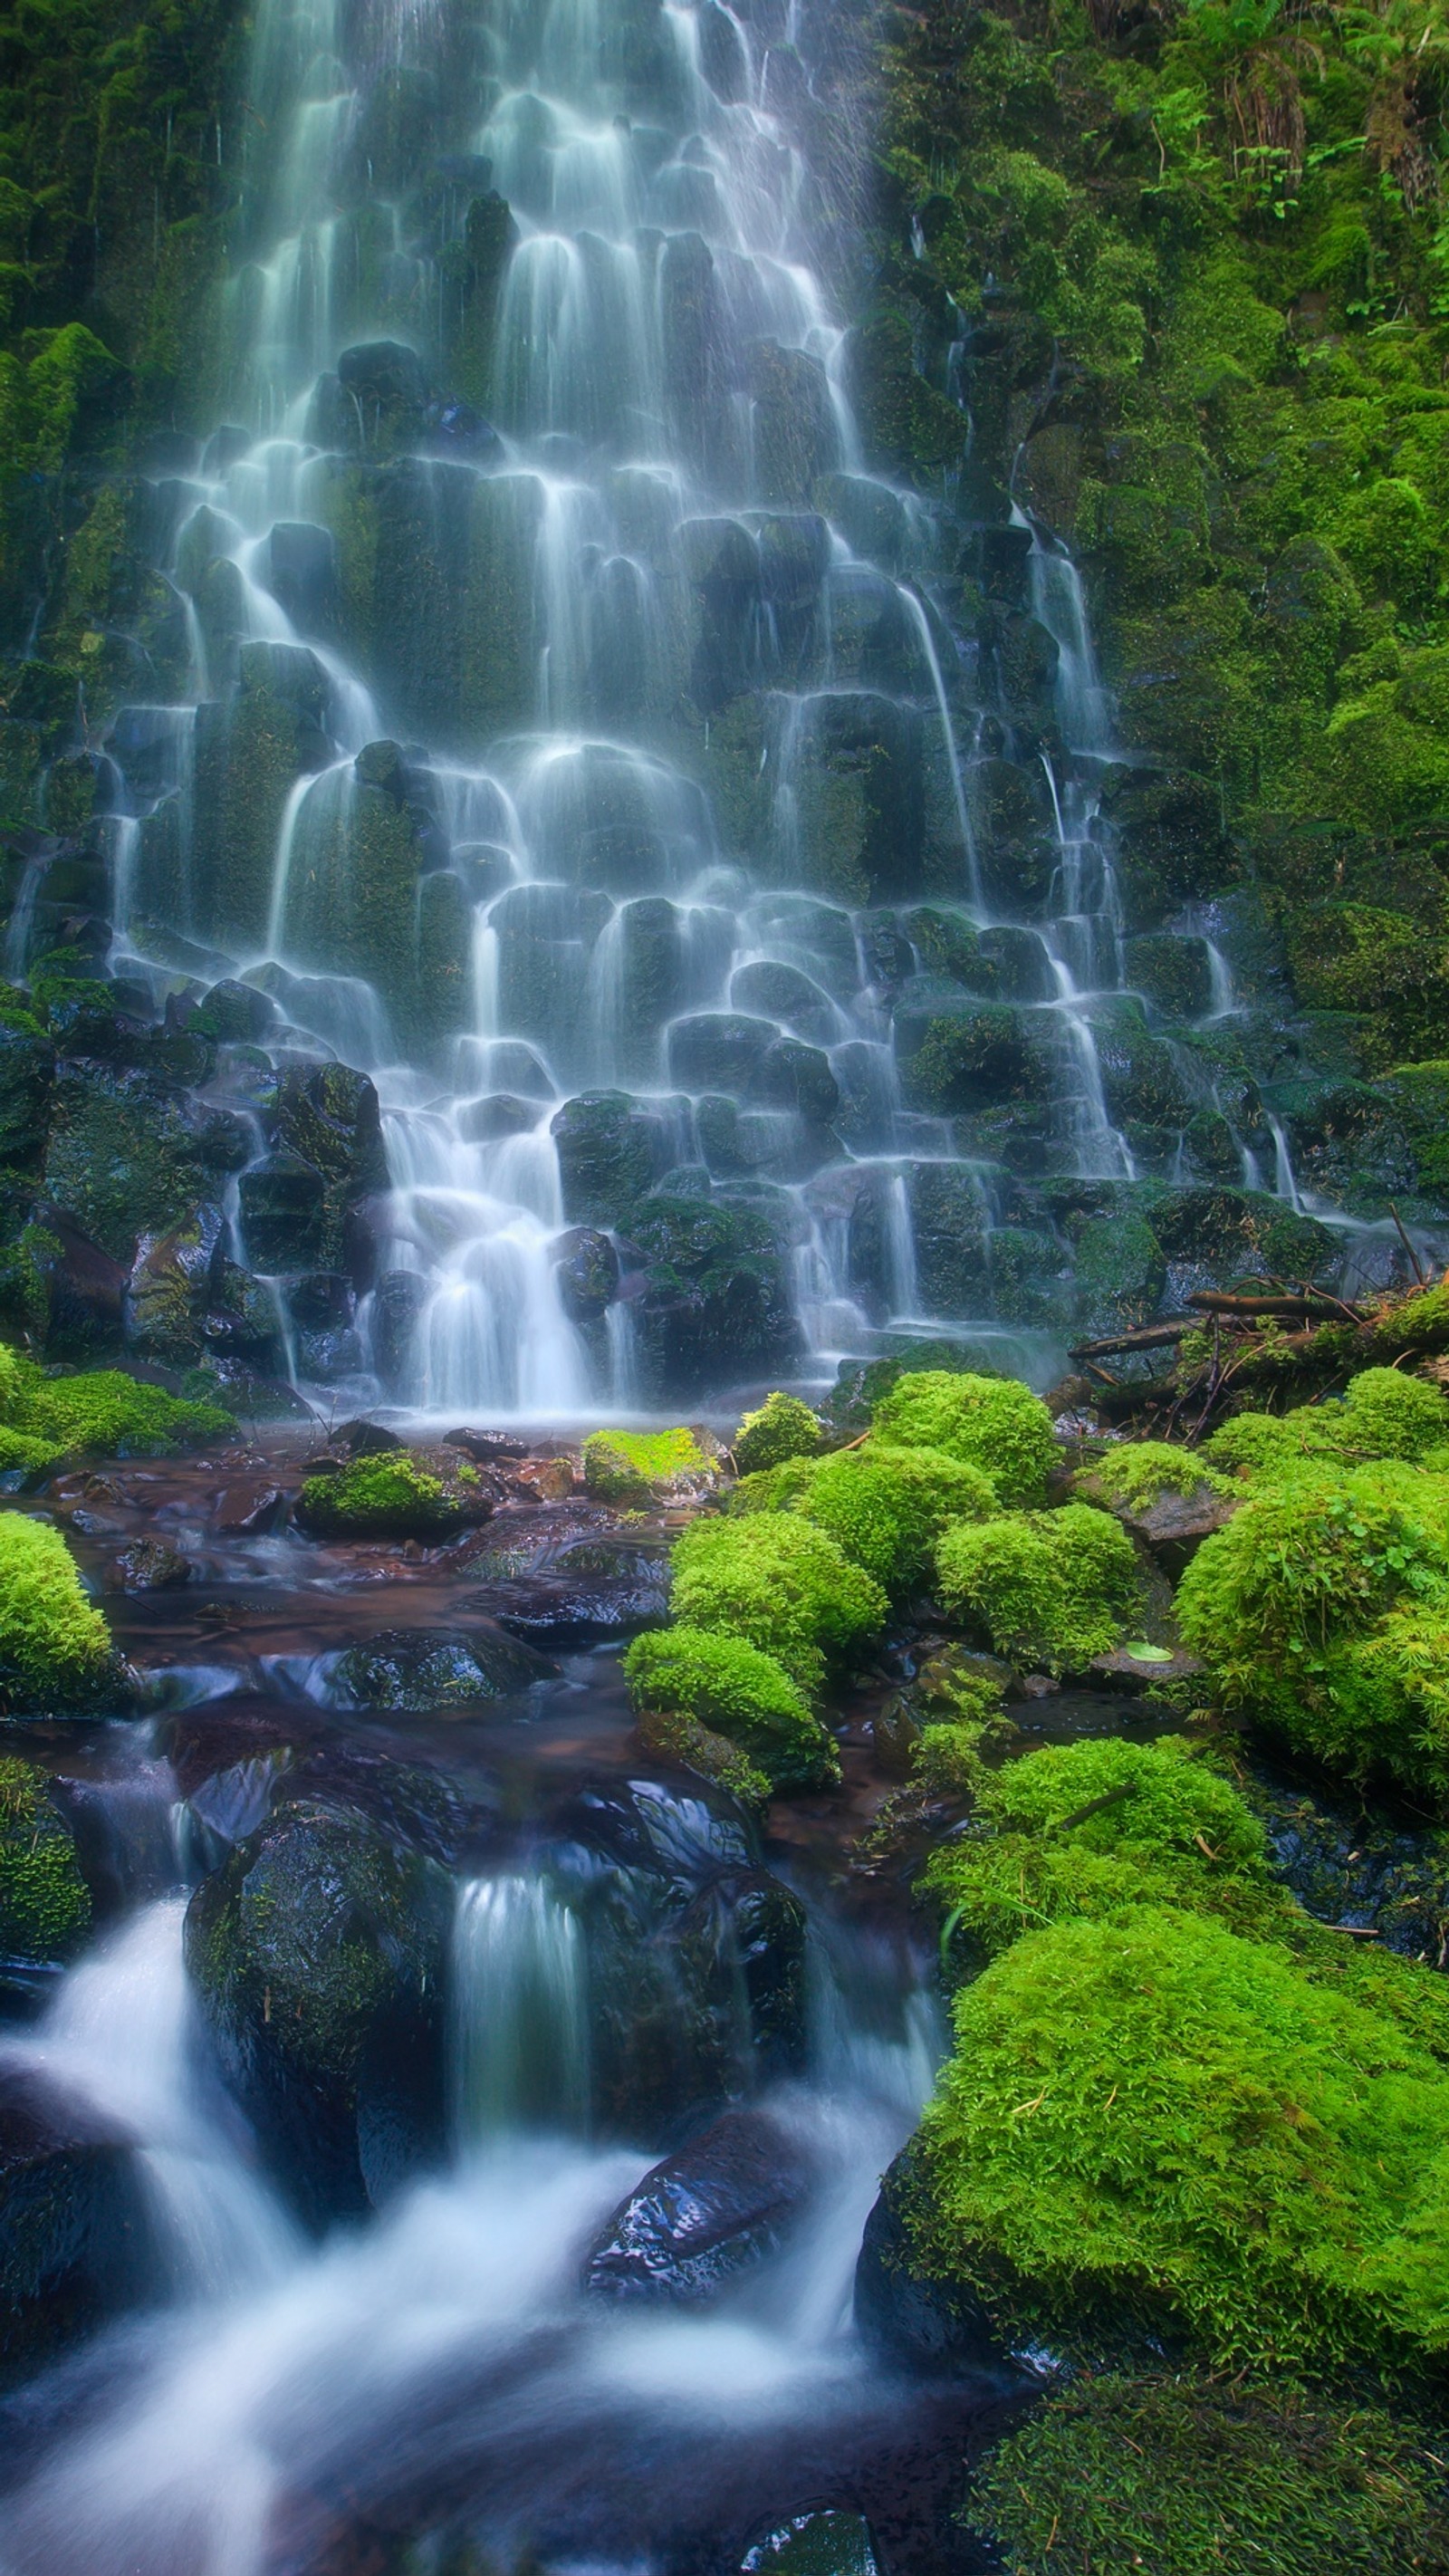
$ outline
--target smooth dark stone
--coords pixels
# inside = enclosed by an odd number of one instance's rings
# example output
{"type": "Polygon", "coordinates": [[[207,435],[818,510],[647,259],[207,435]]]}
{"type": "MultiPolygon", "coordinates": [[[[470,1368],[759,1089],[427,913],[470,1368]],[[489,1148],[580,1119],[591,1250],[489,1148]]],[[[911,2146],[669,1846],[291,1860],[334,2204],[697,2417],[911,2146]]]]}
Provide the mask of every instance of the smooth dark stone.
{"type": "Polygon", "coordinates": [[[25,2070],[0,2068],[0,2379],[19,2378],[145,2295],[157,2282],[161,2265],[126,2133],[25,2070]]]}
{"type": "Polygon", "coordinates": [[[585,2291],[614,2299],[695,2303],[710,2300],[777,2249],[803,2214],[815,2177],[815,2161],[801,2140],[768,2113],[738,2108],[727,2112],[675,2154],[653,2167],[600,2231],[585,2259],[582,2278],[585,2291]]]}

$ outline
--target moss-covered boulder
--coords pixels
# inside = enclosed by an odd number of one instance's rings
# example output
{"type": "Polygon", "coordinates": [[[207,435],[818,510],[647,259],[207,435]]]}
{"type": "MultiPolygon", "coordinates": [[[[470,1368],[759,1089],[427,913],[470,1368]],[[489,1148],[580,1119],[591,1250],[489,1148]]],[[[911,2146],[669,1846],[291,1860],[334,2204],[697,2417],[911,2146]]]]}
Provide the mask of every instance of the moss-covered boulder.
{"type": "Polygon", "coordinates": [[[91,1896],[78,1864],[73,1836],[50,1792],[49,1776],[39,1767],[20,1758],[0,1758],[0,1986],[24,1982],[33,1975],[69,1962],[83,1943],[91,1923],[91,1896]]]}
{"type": "Polygon", "coordinates": [[[636,1507],[702,1495],[717,1481],[718,1468],[693,1431],[682,1427],[655,1433],[603,1430],[589,1434],[583,1448],[584,1481],[587,1491],[599,1500],[636,1507]]]}
{"type": "Polygon", "coordinates": [[[1442,2224],[1441,2135],[1449,2082],[1442,2063],[1389,2012],[1309,1981],[1281,1947],[1242,1938],[1200,1917],[1145,1908],[1122,1921],[1064,1923],[1022,1937],[957,1999],[957,2052],[922,2129],[907,2218],[925,2266],[968,2288],[1007,2345],[1042,2342],[1084,2353],[1176,2344],[1224,2364],[1321,2370],[1436,2351],[1445,2333],[1440,2302],[1429,2286],[1428,2249],[1442,2224]]]}
{"type": "Polygon", "coordinates": [[[254,1152],[254,1133],[230,1113],[194,1105],[142,1069],[77,1058],[58,1066],[42,1170],[46,1195],[69,1213],[105,1253],[128,1264],[142,1232],[165,1232],[188,1208],[216,1199],[254,1152]]]}
{"type": "Polygon", "coordinates": [[[660,1195],[641,1204],[628,1231],[646,1269],[646,1290],[633,1311],[645,1385],[663,1402],[782,1368],[797,1353],[799,1339],[777,1238],[767,1219],[750,1207],[660,1195]]]}
{"type": "Polygon", "coordinates": [[[67,1715],[95,1709],[118,1686],[105,1619],[87,1601],[65,1542],[55,1529],[15,1513],[0,1513],[0,1703],[11,1713],[67,1715]]]}
{"type": "Polygon", "coordinates": [[[851,1562],[832,1537],[791,1515],[771,1512],[738,1520],[698,1520],[677,1543],[671,1569],[671,1609],[683,1625],[741,1638],[774,1657],[803,1689],[817,1688],[825,1676],[827,1652],[844,1657],[884,1621],[887,1597],[876,1582],[851,1562]]]}
{"type": "Polygon", "coordinates": [[[1141,1589],[1132,1540],[1110,1515],[1085,1504],[1068,1504],[1051,1511],[954,1522],[937,1541],[934,1559],[941,1598],[995,1653],[1057,1671],[1083,1671],[1118,1644],[1141,1589]]]}
{"type": "Polygon", "coordinates": [[[1047,1407],[1020,1382],[934,1368],[899,1374],[878,1400],[872,1414],[872,1428],[882,1444],[937,1449],[987,1474],[1003,1504],[1037,1504],[1044,1499],[1048,1481],[1060,1457],[1047,1407]]]}
{"type": "Polygon", "coordinates": [[[963,2519],[998,2551],[1010,2576],[1053,2576],[1053,2560],[1109,2567],[1129,2533],[1133,2564],[1147,2576],[1217,2576],[1226,2563],[1247,2567],[1269,2547],[1277,2576],[1317,2576],[1328,2565],[1363,2576],[1391,2567],[1430,2567],[1449,2554],[1449,2529],[1431,2431],[1381,2405],[1315,2395],[1269,2380],[1221,2379],[1207,2373],[1157,2371],[1140,2375],[1100,2372],[1053,2393],[1042,2408],[991,2451],[974,2477],[963,2519]]]}
{"type": "Polygon", "coordinates": [[[451,1883],[437,1863],[396,1842],[357,1816],[301,1799],[280,1808],[203,1883],[188,1909],[185,1950],[201,2009],[229,2082],[255,2125],[272,2168],[305,2220],[320,2227],[339,2215],[356,2216],[384,2200],[438,2149],[442,2119],[441,2014],[445,1949],[452,1908],[451,1883]]]}
{"type": "Polygon", "coordinates": [[[626,1653],[624,1668],[644,1739],[696,1767],[753,1803],[746,1771],[762,1774],[766,1792],[822,1785],[840,1777],[834,1745],[799,1688],[776,1659],[739,1638],[684,1625],[638,1637],[626,1653]],[[729,1759],[730,1752],[744,1757],[744,1765],[729,1759]],[[723,1756],[713,1749],[723,1739],[723,1756]]]}
{"type": "Polygon", "coordinates": [[[391,1449],[359,1457],[329,1473],[315,1473],[304,1481],[295,1507],[299,1523],[309,1534],[322,1538],[420,1539],[435,1542],[487,1521],[493,1509],[493,1491],[476,1466],[450,1450],[391,1449]]]}

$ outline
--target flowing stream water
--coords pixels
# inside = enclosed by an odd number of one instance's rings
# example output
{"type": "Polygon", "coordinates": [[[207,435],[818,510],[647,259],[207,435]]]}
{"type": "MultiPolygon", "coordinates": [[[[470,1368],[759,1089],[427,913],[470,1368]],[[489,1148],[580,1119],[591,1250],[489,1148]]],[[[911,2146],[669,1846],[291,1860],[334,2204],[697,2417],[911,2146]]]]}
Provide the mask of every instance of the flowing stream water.
{"type": "MultiPolygon", "coordinates": [[[[484,2555],[445,2563],[480,2568],[541,2544],[550,2567],[710,2564],[731,2531],[834,2495],[922,2422],[923,2395],[884,2379],[851,2328],[852,2279],[862,2227],[881,2173],[928,2098],[941,2045],[937,2011],[890,1946],[821,1922],[812,1946],[808,2060],[798,2077],[768,2088],[759,2103],[810,2175],[808,2203],[784,2245],[706,2307],[604,2303],[579,2288],[583,2250],[658,2153],[661,2140],[594,2142],[590,2103],[589,1956],[578,1919],[532,1869],[458,1881],[449,1978],[447,2061],[452,2148],[444,2166],[393,2199],[365,2227],[304,2239],[259,2165],[249,2134],[214,2074],[182,1962],[184,1891],[153,1896],[71,1972],[39,2022],[0,2044],[0,2079],[38,2078],[130,2139],[165,2259],[153,2302],[39,2387],[10,2424],[0,2517],[4,2576],[251,2576],[383,2564],[338,2535],[467,2532],[484,2555]]],[[[424,2549],[385,2563],[409,2570],[443,2564],[424,2549]]]]}

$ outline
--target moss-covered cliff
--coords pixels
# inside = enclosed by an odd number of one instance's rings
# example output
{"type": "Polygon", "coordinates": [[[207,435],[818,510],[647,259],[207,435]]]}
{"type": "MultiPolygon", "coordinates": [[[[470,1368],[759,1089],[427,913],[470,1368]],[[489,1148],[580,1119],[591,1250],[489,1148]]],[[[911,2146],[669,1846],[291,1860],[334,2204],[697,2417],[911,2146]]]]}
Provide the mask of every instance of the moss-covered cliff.
{"type": "MultiPolygon", "coordinates": [[[[1445,870],[1449,863],[1449,233],[1442,188],[1449,31],[1426,0],[1288,10],[1269,0],[1186,6],[1066,0],[987,12],[934,1],[897,15],[887,69],[887,164],[896,250],[881,273],[877,333],[906,324],[917,364],[944,386],[951,340],[974,431],[962,489],[968,514],[1004,520],[1013,501],[1068,542],[1085,575],[1120,744],[1163,767],[1108,780],[1107,803],[1123,827],[1124,888],[1139,930],[1185,903],[1255,885],[1294,1000],[1317,1021],[1320,1056],[1359,1076],[1449,1053],[1445,870]]],[[[992,580],[969,561],[961,611],[990,640],[992,580]]],[[[889,426],[928,471],[937,459],[902,417],[889,426]]]]}
{"type": "Polygon", "coordinates": [[[237,0],[17,0],[0,15],[0,622],[11,650],[23,643],[78,508],[64,485],[91,465],[118,462],[137,433],[208,426],[210,315],[243,148],[234,112],[244,15],[237,0]]]}

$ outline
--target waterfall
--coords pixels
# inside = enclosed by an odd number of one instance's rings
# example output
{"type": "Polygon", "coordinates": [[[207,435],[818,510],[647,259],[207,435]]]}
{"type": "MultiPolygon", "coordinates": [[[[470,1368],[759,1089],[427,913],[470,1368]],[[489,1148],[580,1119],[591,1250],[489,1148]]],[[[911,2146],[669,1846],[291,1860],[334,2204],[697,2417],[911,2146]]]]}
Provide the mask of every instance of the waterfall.
{"type": "Polygon", "coordinates": [[[34,2032],[0,2038],[0,2064],[35,2074],[134,2141],[138,2168],[176,2291],[183,2298],[215,2300],[238,2296],[280,2277],[297,2255],[291,2224],[238,2150],[234,2118],[214,2078],[209,2084],[181,1949],[185,1897],[156,1900],[72,1971],[34,2032]]]}
{"type": "Polygon", "coordinates": [[[586,1962],[579,1918],[536,1877],[503,1876],[464,1882],[458,1892],[451,1953],[451,2081],[453,2134],[468,2147],[524,2127],[577,2135],[588,2127],[589,2065],[586,1962]]]}
{"type": "MultiPolygon", "coordinates": [[[[1020,1263],[1042,1260],[1037,1220],[997,1195],[1018,1252],[970,1259],[979,1165],[1038,1179],[1202,1178],[1178,1137],[1139,1138],[1103,1049],[1127,1006],[1124,929],[1100,787],[1119,750],[1080,574],[1064,544],[1012,503],[1007,521],[965,525],[952,473],[912,490],[881,469],[852,412],[853,344],[830,282],[835,173],[806,150],[832,113],[832,33],[804,12],[788,81],[760,31],[706,0],[653,5],[625,29],[614,0],[532,9],[493,0],[466,31],[429,0],[259,0],[225,336],[230,416],[173,484],[164,562],[185,644],[184,704],[124,707],[112,724],[115,956],[142,972],[154,933],[178,934],[272,997],[282,1049],[335,1053],[373,1076],[382,1101],[391,1188],[369,1195],[364,1222],[389,1321],[374,1338],[383,1394],[412,1407],[572,1418],[669,1400],[680,1295],[700,1306],[701,1369],[822,1379],[910,1318],[985,1337],[1021,1322],[1020,1263]],[[919,1102],[909,1067],[924,1016],[1007,1008],[1041,1095],[919,1102]],[[726,1255],[680,1289],[681,1208],[703,1201],[769,1232],[774,1281],[749,1340],[726,1255]],[[631,1302],[580,1315],[559,1290],[560,1237],[582,1224],[611,1236],[631,1302]],[[912,927],[924,909],[963,953],[979,938],[989,973],[940,973],[912,927]],[[994,626],[958,624],[963,541],[981,545],[994,626]],[[858,1281],[879,1162],[895,1167],[869,1294],[858,1281]]],[[[1053,1322],[1029,1366],[1057,1367],[1066,1315],[1050,1266],[1027,1294],[1053,1322]]],[[[944,378],[970,441],[971,333],[964,323],[944,378]]],[[[30,870],[11,921],[12,973],[45,890],[30,870]]],[[[1236,1010],[1225,958],[1209,941],[1210,1019],[1236,1010]]]]}

